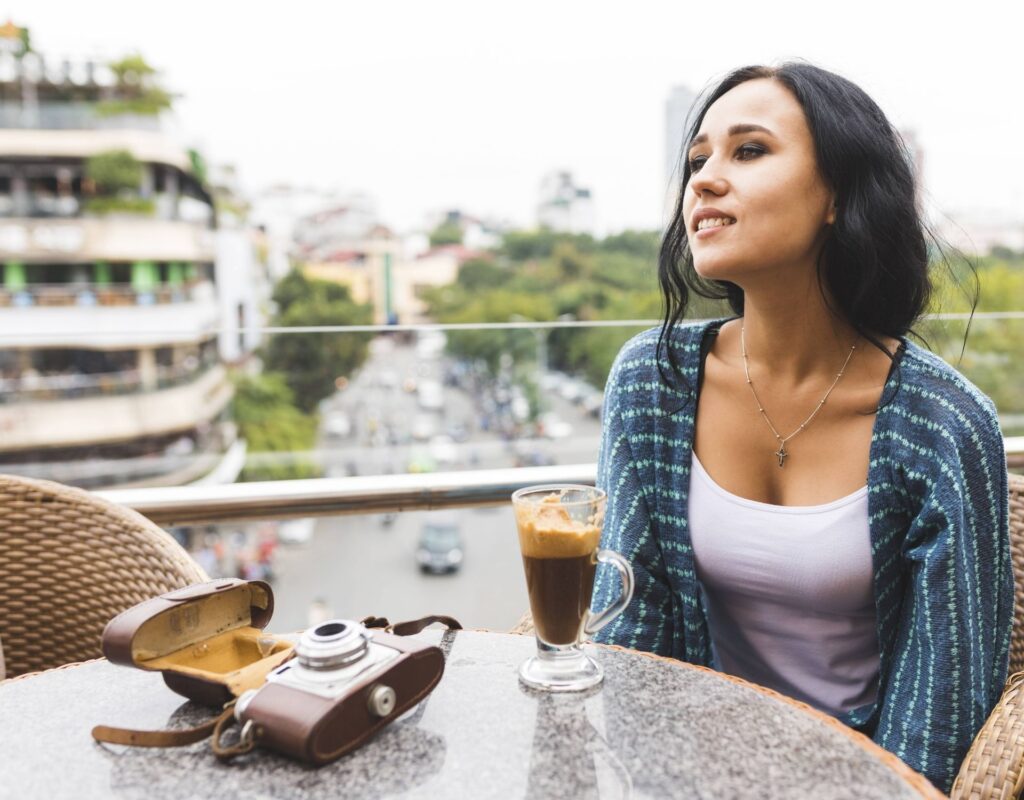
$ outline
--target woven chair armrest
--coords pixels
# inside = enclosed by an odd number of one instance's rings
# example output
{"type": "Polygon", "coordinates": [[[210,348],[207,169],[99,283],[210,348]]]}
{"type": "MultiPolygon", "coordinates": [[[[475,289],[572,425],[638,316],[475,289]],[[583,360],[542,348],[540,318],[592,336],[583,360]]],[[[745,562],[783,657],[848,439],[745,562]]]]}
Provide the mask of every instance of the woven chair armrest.
{"type": "Polygon", "coordinates": [[[1017,672],[1009,678],[999,701],[975,739],[961,766],[950,796],[955,800],[1007,800],[1018,797],[1024,785],[1024,672],[1017,672]]]}
{"type": "Polygon", "coordinates": [[[530,611],[526,611],[518,622],[509,632],[513,634],[529,635],[533,635],[534,631],[534,627],[532,615],[530,611]]]}

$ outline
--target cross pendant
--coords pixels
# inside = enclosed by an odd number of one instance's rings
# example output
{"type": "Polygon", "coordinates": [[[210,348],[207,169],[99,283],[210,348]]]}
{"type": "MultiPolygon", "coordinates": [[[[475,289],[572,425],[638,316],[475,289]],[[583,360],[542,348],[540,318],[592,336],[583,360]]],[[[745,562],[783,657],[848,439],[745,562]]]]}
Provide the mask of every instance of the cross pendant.
{"type": "Polygon", "coordinates": [[[785,459],[789,454],[785,451],[785,443],[783,442],[780,446],[779,450],[774,453],[775,456],[778,457],[779,463],[779,468],[784,467],[784,463],[785,459]]]}

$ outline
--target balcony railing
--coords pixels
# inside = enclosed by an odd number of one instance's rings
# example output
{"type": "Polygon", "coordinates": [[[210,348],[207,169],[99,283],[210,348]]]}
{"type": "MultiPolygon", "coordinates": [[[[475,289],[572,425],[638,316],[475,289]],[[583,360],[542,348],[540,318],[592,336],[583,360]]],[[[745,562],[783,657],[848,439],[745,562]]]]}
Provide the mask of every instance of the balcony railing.
{"type": "MultiPolygon", "coordinates": [[[[190,302],[196,299],[196,287],[199,281],[175,286],[161,285],[145,289],[134,288],[128,284],[30,284],[18,289],[0,289],[0,307],[63,306],[91,307],[98,306],[142,306],[190,302]]],[[[213,292],[207,291],[202,293],[203,298],[213,292]]]]}
{"type": "MultiPolygon", "coordinates": [[[[502,505],[508,503],[513,492],[526,486],[554,483],[575,483],[593,485],[596,475],[596,463],[438,473],[258,482],[213,486],[115,490],[98,493],[105,498],[133,509],[164,526],[243,520],[273,519],[350,514],[357,515],[502,505]]],[[[1024,436],[1006,439],[1008,461],[1012,468],[1024,469],[1024,436]]]]}
{"type": "Polygon", "coordinates": [[[190,365],[156,367],[154,385],[145,387],[141,372],[137,369],[106,373],[78,373],[34,376],[0,380],[0,404],[75,399],[89,397],[125,395],[180,386],[196,381],[216,363],[208,361],[190,365]]]}
{"type": "Polygon", "coordinates": [[[163,117],[152,115],[129,115],[125,114],[106,117],[96,114],[96,103],[54,103],[42,102],[32,106],[10,103],[0,104],[0,128],[45,129],[83,130],[90,129],[116,129],[158,131],[164,128],[163,117]]]}

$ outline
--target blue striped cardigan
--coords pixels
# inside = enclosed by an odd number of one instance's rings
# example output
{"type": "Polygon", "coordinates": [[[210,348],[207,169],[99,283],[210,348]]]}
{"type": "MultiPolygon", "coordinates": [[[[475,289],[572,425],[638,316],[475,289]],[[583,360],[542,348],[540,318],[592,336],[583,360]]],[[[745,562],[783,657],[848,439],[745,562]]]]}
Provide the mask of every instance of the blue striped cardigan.
{"type": "MultiPolygon", "coordinates": [[[[948,792],[967,749],[999,697],[1006,677],[1013,610],[1013,580],[1009,548],[1006,459],[994,406],[988,398],[942,359],[904,339],[876,416],[870,450],[869,517],[880,664],[877,701],[843,714],[838,719],[866,734],[948,792]]],[[[624,645],[707,666],[713,665],[706,606],[696,574],[686,514],[698,374],[704,335],[722,325],[720,321],[676,326],[670,340],[692,392],[667,387],[659,376],[655,358],[658,329],[647,330],[627,343],[619,354],[607,382],[597,481],[609,496],[602,546],[619,552],[632,562],[636,580],[635,596],[625,612],[595,637],[599,641],[624,645]]],[[[618,579],[612,571],[602,567],[595,586],[594,607],[602,608],[619,594],[618,579]]]]}

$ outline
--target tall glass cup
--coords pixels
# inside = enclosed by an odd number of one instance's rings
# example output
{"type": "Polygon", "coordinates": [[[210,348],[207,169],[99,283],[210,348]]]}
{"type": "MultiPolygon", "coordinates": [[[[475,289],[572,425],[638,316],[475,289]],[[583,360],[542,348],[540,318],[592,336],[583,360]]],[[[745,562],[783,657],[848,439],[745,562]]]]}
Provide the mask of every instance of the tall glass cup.
{"type": "Polygon", "coordinates": [[[550,691],[579,691],[598,684],[604,679],[600,666],[582,651],[581,643],[606,625],[626,608],[633,594],[633,574],[629,563],[617,553],[599,548],[606,503],[605,491],[588,486],[563,484],[528,487],[515,492],[512,496],[538,651],[522,665],[519,672],[520,681],[533,688],[550,691]],[[619,571],[622,583],[621,597],[597,615],[589,610],[597,563],[611,564],[619,571]]]}

